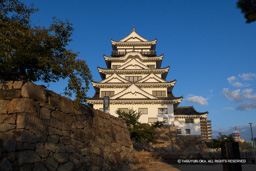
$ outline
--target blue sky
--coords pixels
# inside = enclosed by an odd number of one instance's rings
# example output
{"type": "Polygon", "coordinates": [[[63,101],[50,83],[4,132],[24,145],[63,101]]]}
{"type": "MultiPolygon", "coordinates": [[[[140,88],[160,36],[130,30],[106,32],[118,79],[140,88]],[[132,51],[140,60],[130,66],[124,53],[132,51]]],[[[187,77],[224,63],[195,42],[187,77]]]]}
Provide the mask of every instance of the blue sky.
{"type": "MultiPolygon", "coordinates": [[[[256,49],[255,44],[256,32],[255,33],[256,23],[246,24],[241,10],[236,7],[237,0],[184,0],[180,1],[174,0],[131,0],[127,1],[123,0],[110,0],[106,1],[92,0],[77,0],[73,1],[61,0],[56,0],[52,1],[48,0],[40,1],[25,0],[26,5],[33,2],[40,11],[32,16],[32,20],[35,25],[42,25],[47,26],[51,23],[54,16],[63,20],[68,19],[73,25],[74,29],[73,40],[69,46],[74,52],[80,52],[79,58],[86,60],[89,67],[93,75],[93,80],[100,81],[100,76],[97,70],[97,66],[106,67],[103,57],[103,54],[110,56],[112,48],[110,41],[112,39],[117,41],[125,37],[132,31],[132,27],[136,27],[136,32],[148,40],[158,39],[156,50],[158,55],[164,54],[162,67],[170,66],[170,70],[167,77],[168,82],[176,78],[177,82],[173,90],[175,96],[183,96],[184,98],[180,106],[193,106],[200,112],[209,111],[208,117],[212,122],[212,126],[214,131],[214,135],[219,131],[226,133],[231,133],[235,126],[239,128],[248,130],[241,134],[242,138],[248,136],[249,132],[249,122],[256,124],[256,49]]],[[[58,93],[63,92],[66,80],[50,84],[50,89],[58,93]]],[[[89,97],[94,95],[94,89],[91,87],[88,93],[89,97]]],[[[256,133],[256,127],[252,130],[256,133]]]]}

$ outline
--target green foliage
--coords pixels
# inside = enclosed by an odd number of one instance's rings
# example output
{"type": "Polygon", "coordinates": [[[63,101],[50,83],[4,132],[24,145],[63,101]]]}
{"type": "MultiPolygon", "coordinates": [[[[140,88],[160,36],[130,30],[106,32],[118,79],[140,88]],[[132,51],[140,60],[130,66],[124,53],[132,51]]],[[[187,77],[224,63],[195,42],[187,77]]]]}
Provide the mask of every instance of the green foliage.
{"type": "Polygon", "coordinates": [[[60,81],[58,80],[68,78],[68,85],[65,89],[65,95],[71,96],[73,92],[76,94],[76,98],[75,102],[76,106],[85,101],[86,96],[89,88],[89,82],[92,78],[90,71],[85,61],[77,59],[78,53],[75,53],[66,48],[71,40],[72,41],[71,37],[73,30],[72,24],[67,21],[65,22],[59,20],[55,18],[53,19],[53,23],[47,28],[43,26],[31,26],[30,15],[37,11],[33,6],[28,7],[26,6],[18,0],[5,0],[0,2],[0,80],[15,80],[36,81],[53,82],[60,81]]]}
{"type": "Polygon", "coordinates": [[[218,135],[217,139],[213,139],[213,142],[211,146],[213,148],[220,148],[222,143],[229,142],[235,142],[233,136],[233,134],[226,135],[222,135],[219,131],[219,137],[218,135]]]}
{"type": "Polygon", "coordinates": [[[250,23],[256,21],[256,0],[238,0],[237,5],[237,7],[241,9],[242,13],[244,13],[244,17],[247,19],[246,23],[250,23]]]}
{"type": "Polygon", "coordinates": [[[141,142],[145,141],[150,142],[155,142],[154,139],[154,137],[156,133],[155,128],[158,127],[162,127],[160,126],[164,123],[162,122],[157,122],[151,125],[143,123],[141,123],[138,121],[141,115],[141,114],[134,110],[129,110],[128,113],[118,110],[115,112],[119,115],[117,116],[122,119],[126,122],[128,129],[129,130],[131,139],[135,140],[137,142],[141,142]]]}

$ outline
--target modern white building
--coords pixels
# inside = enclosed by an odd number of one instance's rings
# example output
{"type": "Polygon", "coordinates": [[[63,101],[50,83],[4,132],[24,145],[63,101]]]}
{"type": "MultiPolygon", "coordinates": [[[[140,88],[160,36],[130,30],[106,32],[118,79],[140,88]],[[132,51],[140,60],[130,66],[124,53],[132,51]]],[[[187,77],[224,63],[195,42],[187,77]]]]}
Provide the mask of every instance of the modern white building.
{"type": "Polygon", "coordinates": [[[103,99],[105,96],[109,96],[109,113],[117,117],[116,110],[128,111],[130,109],[136,110],[142,114],[139,121],[142,123],[153,123],[157,121],[164,121],[168,124],[174,124],[178,134],[185,135],[202,135],[205,130],[201,125],[202,121],[207,121],[207,116],[208,112],[202,113],[196,112],[193,107],[177,107],[183,98],[174,96],[172,90],[177,80],[169,81],[165,81],[170,67],[161,67],[163,55],[157,56],[155,50],[157,40],[149,41],[135,32],[135,27],[133,31],[126,37],[119,41],[111,40],[113,50],[111,57],[104,55],[107,68],[97,67],[103,81],[95,82],[91,82],[96,91],[95,96],[87,100],[87,103],[92,105],[94,109],[103,110],[103,99]]]}

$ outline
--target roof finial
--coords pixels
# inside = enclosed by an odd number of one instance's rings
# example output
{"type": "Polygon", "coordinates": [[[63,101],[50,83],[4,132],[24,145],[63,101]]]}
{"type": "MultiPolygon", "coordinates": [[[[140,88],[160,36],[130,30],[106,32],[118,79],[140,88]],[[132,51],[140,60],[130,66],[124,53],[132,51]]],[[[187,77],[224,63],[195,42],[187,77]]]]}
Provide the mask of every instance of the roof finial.
{"type": "Polygon", "coordinates": [[[135,31],[135,27],[133,27],[133,31],[135,31]]]}

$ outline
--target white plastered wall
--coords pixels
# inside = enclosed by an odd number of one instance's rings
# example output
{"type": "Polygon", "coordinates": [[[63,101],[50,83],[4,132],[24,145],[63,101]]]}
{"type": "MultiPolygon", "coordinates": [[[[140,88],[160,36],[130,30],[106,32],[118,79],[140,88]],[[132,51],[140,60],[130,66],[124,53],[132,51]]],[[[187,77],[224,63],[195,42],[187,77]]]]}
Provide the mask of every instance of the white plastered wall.
{"type": "Polygon", "coordinates": [[[190,134],[193,135],[201,135],[200,120],[200,118],[194,118],[194,123],[185,123],[185,118],[177,118],[179,119],[174,121],[175,127],[175,129],[181,129],[181,135],[186,135],[186,131],[184,130],[189,129],[190,129],[190,134]]]}

